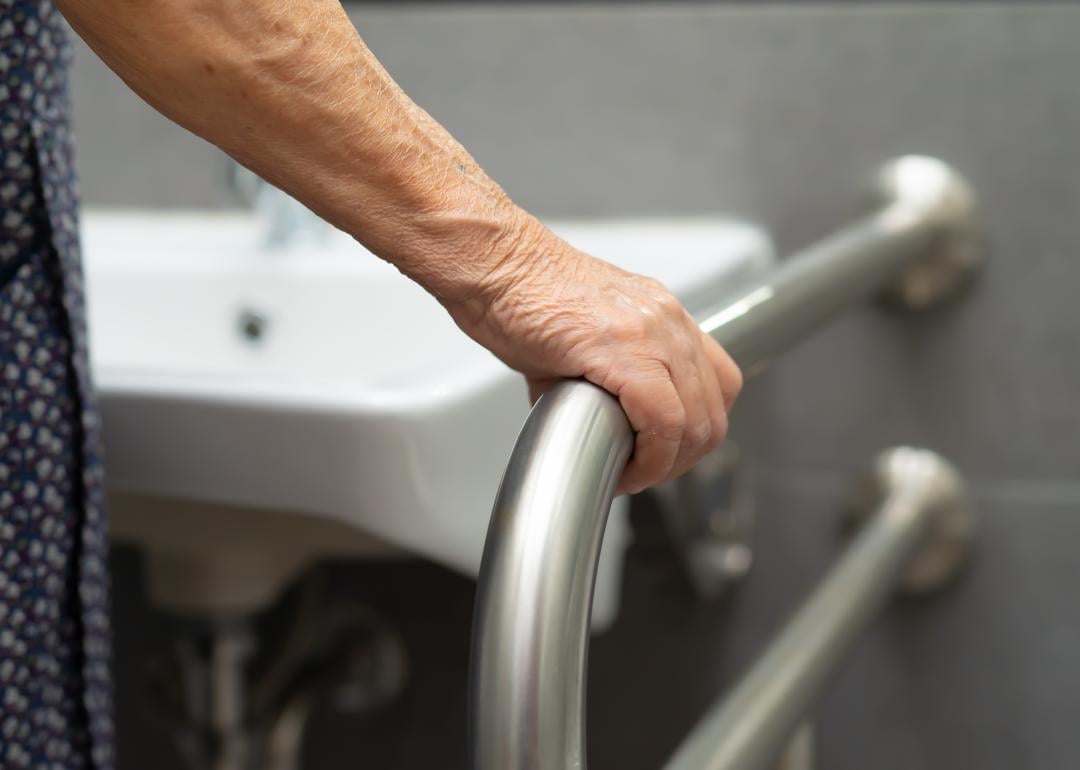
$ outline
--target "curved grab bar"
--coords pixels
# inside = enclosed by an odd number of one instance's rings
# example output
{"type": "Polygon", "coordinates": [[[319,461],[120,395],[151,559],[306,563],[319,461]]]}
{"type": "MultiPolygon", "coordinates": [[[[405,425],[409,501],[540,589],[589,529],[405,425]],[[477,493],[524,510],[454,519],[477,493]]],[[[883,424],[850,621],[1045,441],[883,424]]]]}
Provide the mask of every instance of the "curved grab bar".
{"type": "MultiPolygon", "coordinates": [[[[585,675],[593,585],[607,516],[616,484],[633,446],[633,432],[616,399],[595,385],[568,380],[541,397],[530,414],[513,451],[494,505],[480,572],[470,674],[470,767],[474,770],[575,770],[585,767],[584,738],[585,675]]],[[[739,289],[701,321],[701,328],[721,343],[749,374],[841,309],[869,295],[883,290],[903,305],[919,310],[951,295],[976,266],[974,200],[967,183],[947,165],[929,157],[907,156],[888,163],[878,177],[883,206],[871,215],[782,263],[765,277],[739,289]]]]}

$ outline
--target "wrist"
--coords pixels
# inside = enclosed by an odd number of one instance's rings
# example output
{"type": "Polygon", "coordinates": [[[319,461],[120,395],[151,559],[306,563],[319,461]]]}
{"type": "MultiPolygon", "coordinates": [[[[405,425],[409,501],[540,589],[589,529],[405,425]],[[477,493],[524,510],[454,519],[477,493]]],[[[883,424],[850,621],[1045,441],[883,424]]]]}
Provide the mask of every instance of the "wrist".
{"type": "Polygon", "coordinates": [[[457,308],[473,308],[479,313],[524,278],[558,259],[558,253],[567,247],[537,219],[518,207],[503,195],[499,199],[478,203],[474,200],[465,205],[446,205],[417,213],[411,220],[412,236],[405,242],[413,245],[394,262],[406,275],[415,280],[444,305],[457,308]]]}

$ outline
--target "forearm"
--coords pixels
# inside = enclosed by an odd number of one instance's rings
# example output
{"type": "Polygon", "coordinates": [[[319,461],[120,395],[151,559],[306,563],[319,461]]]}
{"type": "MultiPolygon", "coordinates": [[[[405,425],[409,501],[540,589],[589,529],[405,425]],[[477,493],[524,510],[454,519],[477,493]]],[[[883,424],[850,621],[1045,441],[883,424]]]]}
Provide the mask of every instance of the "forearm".
{"type": "Polygon", "coordinates": [[[737,367],[714,341],[705,336],[674,296],[655,281],[628,273],[570,247],[513,204],[444,130],[405,96],[358,37],[337,0],[56,0],[74,28],[129,85],[167,116],[214,143],[391,262],[438,297],[462,329],[527,378],[534,398],[562,378],[584,377],[618,397],[637,435],[634,453],[621,481],[623,491],[635,491],[682,473],[720,440],[727,428],[726,413],[742,384],[737,367]]]}
{"type": "Polygon", "coordinates": [[[521,239],[546,239],[541,227],[514,205],[453,138],[400,90],[356,33],[337,0],[61,0],[57,3],[74,28],[113,70],[160,112],[216,145],[272,183],[285,190],[443,299],[453,301],[472,294],[503,259],[520,252],[521,239]]]}

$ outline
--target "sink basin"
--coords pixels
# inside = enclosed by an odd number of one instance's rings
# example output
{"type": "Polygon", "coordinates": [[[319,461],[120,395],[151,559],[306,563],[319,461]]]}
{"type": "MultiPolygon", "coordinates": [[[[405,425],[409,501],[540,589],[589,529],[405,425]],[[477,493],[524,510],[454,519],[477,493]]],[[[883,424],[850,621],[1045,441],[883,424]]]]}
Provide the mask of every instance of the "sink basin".
{"type": "MultiPolygon", "coordinates": [[[[222,510],[289,512],[303,521],[331,520],[394,546],[466,572],[478,569],[492,499],[528,406],[523,380],[459,331],[435,300],[340,232],[281,251],[262,248],[262,221],[252,214],[91,211],[85,215],[84,232],[92,360],[103,408],[109,491],[151,499],[223,506],[222,510]]],[[[554,229],[576,246],[630,269],[658,277],[692,308],[715,298],[725,284],[768,266],[773,258],[769,239],[756,227],[729,221],[634,221],[553,223],[554,229]]],[[[598,587],[597,614],[603,616],[605,583],[618,583],[618,566],[626,539],[622,501],[614,512],[598,587]]],[[[257,548],[262,534],[256,516],[245,519],[246,542],[257,548]]],[[[188,531],[189,548],[210,537],[188,531]]],[[[143,531],[159,529],[149,518],[143,531]]]]}

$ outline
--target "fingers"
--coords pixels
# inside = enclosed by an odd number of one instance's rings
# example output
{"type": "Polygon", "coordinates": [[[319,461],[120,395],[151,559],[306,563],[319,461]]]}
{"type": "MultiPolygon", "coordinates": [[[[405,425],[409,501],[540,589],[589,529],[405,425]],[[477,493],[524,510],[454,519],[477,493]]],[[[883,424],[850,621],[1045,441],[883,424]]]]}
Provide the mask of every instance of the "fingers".
{"type": "Polygon", "coordinates": [[[738,366],[722,346],[709,336],[702,334],[704,342],[704,352],[716,374],[722,395],[725,412],[730,412],[736,400],[742,389],[744,381],[743,375],[738,366]]]}
{"type": "MultiPolygon", "coordinates": [[[[737,393],[734,383],[725,384],[725,375],[718,366],[718,362],[707,345],[701,351],[701,367],[708,370],[713,375],[707,379],[712,386],[707,396],[710,407],[710,418],[714,427],[714,434],[710,440],[708,450],[714,449],[725,437],[728,425],[728,413],[737,393]],[[732,390],[730,397],[725,388],[732,390]]],[[[726,356],[721,348],[709,338],[708,343],[716,346],[720,353],[726,356]]]]}
{"type": "Polygon", "coordinates": [[[672,363],[651,362],[645,371],[638,370],[625,373],[626,383],[620,390],[620,401],[636,433],[634,450],[618,488],[618,493],[635,493],[683,474],[724,439],[728,426],[728,413],[742,387],[742,376],[736,364],[716,342],[699,332],[695,326],[682,343],[669,342],[667,350],[674,355],[672,363]]]}
{"type": "Polygon", "coordinates": [[[636,434],[633,453],[620,481],[617,494],[637,493],[665,478],[674,466],[680,451],[686,419],[685,408],[667,367],[661,362],[655,361],[643,368],[627,373],[627,381],[618,394],[622,406],[636,434]]]}
{"type": "Polygon", "coordinates": [[[728,419],[723,394],[719,380],[712,365],[704,351],[699,351],[696,365],[702,393],[699,404],[699,412],[696,425],[688,419],[682,450],[679,457],[667,478],[678,477],[690,469],[708,452],[718,446],[727,433],[728,419]]]}
{"type": "Polygon", "coordinates": [[[477,316],[459,313],[453,316],[464,329],[506,363],[528,376],[529,396],[533,402],[562,379],[584,377],[618,398],[636,434],[633,452],[618,486],[619,493],[637,492],[687,471],[722,440],[727,431],[728,413],[741,388],[742,378],[736,365],[715,341],[703,334],[675,296],[655,280],[629,273],[572,249],[563,253],[562,267],[544,280],[520,280],[477,316]]]}
{"type": "Polygon", "coordinates": [[[722,432],[726,424],[720,390],[717,379],[696,338],[697,329],[692,329],[693,336],[688,335],[683,353],[671,367],[673,380],[686,413],[686,420],[678,455],[675,462],[661,481],[679,476],[694,465],[710,447],[715,432],[722,432]],[[716,418],[717,412],[725,424],[719,424],[716,418]]]}

